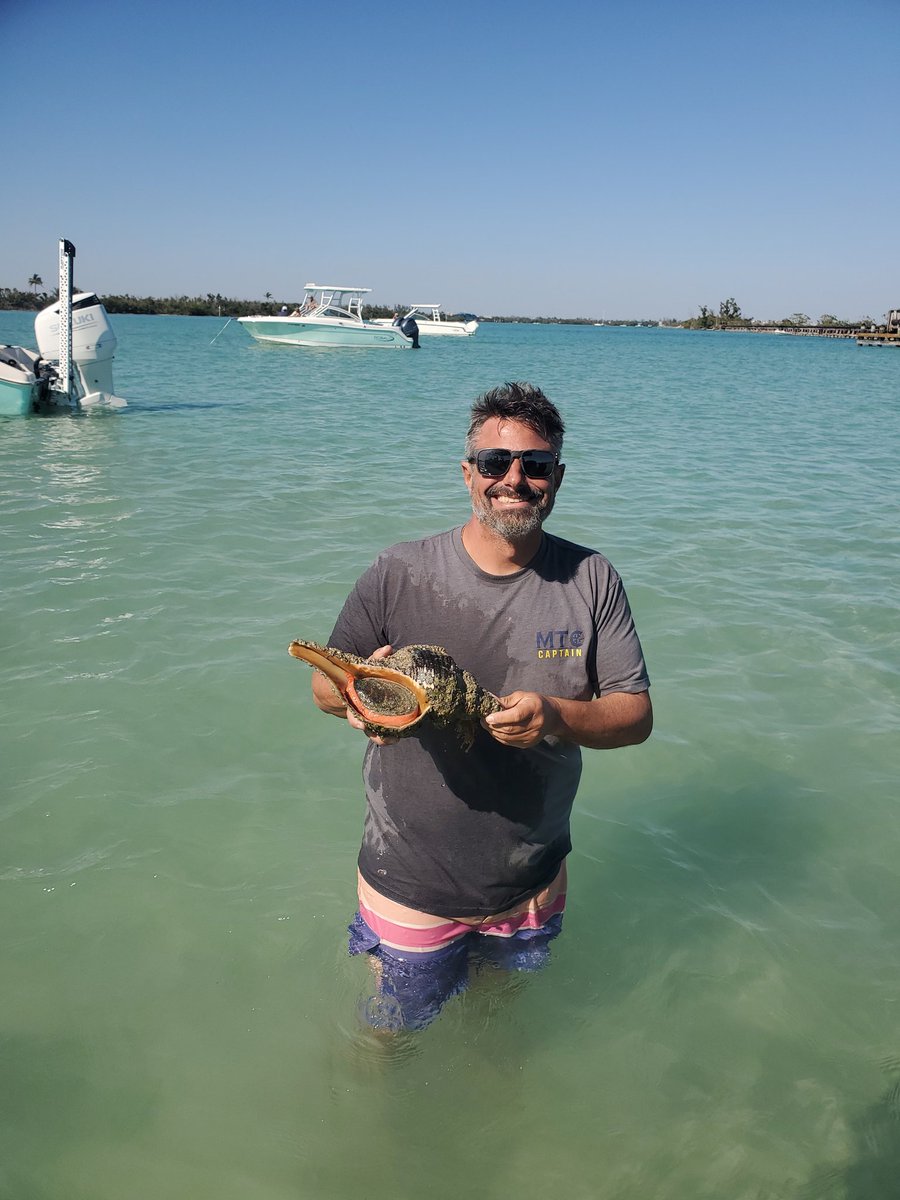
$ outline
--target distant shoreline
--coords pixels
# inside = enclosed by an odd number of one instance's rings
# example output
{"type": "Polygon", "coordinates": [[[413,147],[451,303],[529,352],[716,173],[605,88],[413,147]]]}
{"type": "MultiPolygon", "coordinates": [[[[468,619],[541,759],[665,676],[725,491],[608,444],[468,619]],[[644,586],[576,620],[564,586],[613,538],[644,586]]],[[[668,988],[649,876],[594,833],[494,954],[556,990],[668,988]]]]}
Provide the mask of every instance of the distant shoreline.
{"type": "MultiPolygon", "coordinates": [[[[725,332],[785,333],[804,336],[855,337],[861,332],[882,331],[884,327],[867,320],[853,323],[836,321],[828,325],[762,322],[743,319],[705,321],[699,318],[653,320],[649,319],[623,318],[599,320],[595,317],[517,316],[478,315],[481,324],[535,324],[622,328],[663,328],[725,332]]],[[[130,295],[103,295],[96,293],[110,314],[200,316],[235,319],[239,317],[262,314],[275,315],[285,306],[292,308],[298,304],[297,299],[249,301],[209,294],[204,297],[137,297],[130,295]]],[[[56,301],[58,292],[27,292],[11,288],[0,288],[0,311],[37,312],[56,301]]],[[[410,307],[399,303],[394,305],[363,305],[362,312],[364,319],[390,318],[398,309],[410,307]]],[[[446,313],[447,319],[458,319],[464,314],[446,313]]]]}

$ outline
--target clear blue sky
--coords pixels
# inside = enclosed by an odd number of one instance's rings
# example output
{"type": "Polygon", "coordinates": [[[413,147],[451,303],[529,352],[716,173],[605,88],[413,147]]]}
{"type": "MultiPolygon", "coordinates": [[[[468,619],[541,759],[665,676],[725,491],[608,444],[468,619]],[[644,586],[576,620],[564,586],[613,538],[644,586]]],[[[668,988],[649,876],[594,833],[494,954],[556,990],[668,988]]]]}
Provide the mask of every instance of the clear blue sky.
{"type": "Polygon", "coordinates": [[[33,272],[55,287],[59,236],[77,244],[76,284],[105,293],[297,298],[307,280],[371,286],[373,302],[430,301],[479,314],[683,318],[734,295],[746,316],[775,319],[794,312],[879,317],[900,301],[897,198],[900,193],[900,0],[753,0],[747,3],[604,0],[582,3],[521,0],[408,4],[163,0],[0,0],[5,127],[3,185],[0,191],[0,286],[25,288],[33,272]]]}

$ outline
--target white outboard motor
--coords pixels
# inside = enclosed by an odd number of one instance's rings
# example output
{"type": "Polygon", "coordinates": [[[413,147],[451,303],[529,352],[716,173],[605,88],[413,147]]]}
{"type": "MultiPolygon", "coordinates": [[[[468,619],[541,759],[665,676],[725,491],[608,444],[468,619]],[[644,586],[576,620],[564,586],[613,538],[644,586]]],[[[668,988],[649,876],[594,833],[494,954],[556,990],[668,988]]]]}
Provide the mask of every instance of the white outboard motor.
{"type": "MultiPolygon", "coordinates": [[[[78,404],[84,405],[103,403],[120,408],[125,402],[114,395],[112,367],[117,341],[109,322],[106,310],[94,293],[78,293],[72,297],[71,361],[78,404]]],[[[59,362],[60,316],[60,301],[39,312],[35,320],[35,334],[40,355],[46,360],[59,362]]]]}

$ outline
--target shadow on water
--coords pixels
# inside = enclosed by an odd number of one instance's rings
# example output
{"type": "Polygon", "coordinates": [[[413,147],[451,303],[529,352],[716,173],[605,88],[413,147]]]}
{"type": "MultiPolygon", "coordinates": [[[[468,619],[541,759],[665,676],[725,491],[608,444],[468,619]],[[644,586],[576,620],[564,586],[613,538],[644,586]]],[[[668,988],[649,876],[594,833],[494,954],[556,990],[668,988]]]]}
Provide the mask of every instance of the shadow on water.
{"type": "Polygon", "coordinates": [[[88,421],[92,422],[114,420],[121,420],[125,410],[100,407],[88,409],[49,406],[27,414],[26,420],[42,422],[47,421],[88,421]]]}
{"type": "MultiPolygon", "coordinates": [[[[702,972],[704,959],[712,960],[716,944],[738,932],[776,939],[774,914],[810,884],[824,835],[823,821],[810,796],[800,793],[791,778],[750,761],[719,763],[716,778],[733,781],[729,787],[711,787],[709,780],[679,780],[668,787],[635,795],[632,816],[608,818],[602,798],[580,797],[574,822],[570,898],[566,920],[568,937],[580,939],[589,962],[601,964],[603,1000],[616,1001],[631,992],[665,958],[674,962],[681,951],[688,971],[702,972]]],[[[579,1003],[598,986],[598,973],[582,970],[573,981],[573,1001],[579,1003]]]]}
{"type": "Polygon", "coordinates": [[[900,1195],[900,1059],[893,1058],[882,1065],[893,1078],[893,1082],[874,1104],[864,1111],[858,1119],[850,1123],[850,1133],[853,1139],[852,1160],[847,1167],[817,1169],[798,1195],[798,1200],[896,1200],[900,1195]]]}
{"type": "Polygon", "coordinates": [[[60,1164],[73,1152],[96,1140],[103,1145],[137,1139],[146,1128],[155,1104],[148,1091],[118,1082],[121,1074],[110,1061],[99,1071],[90,1047],[83,1041],[67,1037],[43,1037],[17,1034],[0,1036],[3,1086],[0,1090],[0,1196],[28,1198],[32,1200],[52,1200],[59,1195],[60,1164]]]}
{"type": "Polygon", "coordinates": [[[206,401],[175,400],[163,402],[152,402],[134,401],[129,405],[129,409],[132,414],[157,413],[178,413],[194,411],[201,412],[224,410],[231,412],[256,406],[248,402],[242,402],[230,399],[225,401],[220,400],[206,401]]]}

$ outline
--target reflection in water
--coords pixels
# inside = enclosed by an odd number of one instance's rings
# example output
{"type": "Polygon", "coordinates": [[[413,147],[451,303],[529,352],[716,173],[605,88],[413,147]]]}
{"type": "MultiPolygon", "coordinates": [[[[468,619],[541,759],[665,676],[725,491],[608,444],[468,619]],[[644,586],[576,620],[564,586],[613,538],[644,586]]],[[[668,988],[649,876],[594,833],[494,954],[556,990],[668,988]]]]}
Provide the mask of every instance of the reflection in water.
{"type": "Polygon", "coordinates": [[[54,569],[54,583],[66,585],[87,580],[97,582],[111,562],[110,545],[114,526],[131,515],[120,508],[120,499],[110,488],[111,458],[119,449],[120,431],[111,421],[69,419],[41,424],[41,443],[34,462],[41,475],[37,482],[37,494],[44,507],[40,525],[55,542],[56,553],[47,559],[54,569]]]}

